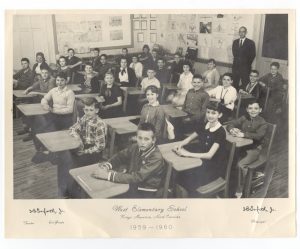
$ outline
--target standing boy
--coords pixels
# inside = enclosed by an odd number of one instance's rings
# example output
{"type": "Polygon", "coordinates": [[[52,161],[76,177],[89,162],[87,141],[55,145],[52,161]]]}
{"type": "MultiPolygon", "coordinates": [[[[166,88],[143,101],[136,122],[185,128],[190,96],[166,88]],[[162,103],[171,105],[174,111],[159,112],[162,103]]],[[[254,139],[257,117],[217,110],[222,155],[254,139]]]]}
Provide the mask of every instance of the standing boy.
{"type": "Polygon", "coordinates": [[[110,159],[92,174],[93,177],[119,183],[125,183],[130,184],[130,190],[127,197],[138,198],[153,198],[157,197],[158,191],[163,185],[163,178],[165,175],[165,166],[163,158],[160,151],[156,145],[155,135],[155,129],[153,125],[148,123],[143,123],[138,127],[137,136],[137,143],[130,146],[124,150],[118,153],[110,159]]]}

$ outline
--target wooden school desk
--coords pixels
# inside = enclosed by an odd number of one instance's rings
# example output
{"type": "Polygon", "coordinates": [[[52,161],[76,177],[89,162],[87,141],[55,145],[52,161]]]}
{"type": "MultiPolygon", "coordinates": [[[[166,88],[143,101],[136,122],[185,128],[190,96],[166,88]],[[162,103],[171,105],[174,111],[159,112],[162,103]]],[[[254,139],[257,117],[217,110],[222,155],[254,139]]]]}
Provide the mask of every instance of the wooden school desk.
{"type": "Polygon", "coordinates": [[[116,134],[121,135],[129,134],[134,133],[137,131],[137,125],[129,121],[137,118],[140,116],[127,116],[125,117],[120,117],[116,118],[104,119],[102,120],[107,124],[108,128],[108,131],[110,135],[109,155],[110,158],[113,155],[114,149],[115,140],[116,134]]]}
{"type": "Polygon", "coordinates": [[[135,87],[120,87],[124,94],[124,95],[123,112],[126,113],[127,109],[127,104],[129,95],[130,96],[138,96],[144,94],[144,92],[141,88],[135,87]]]}
{"type": "Polygon", "coordinates": [[[96,170],[98,168],[98,164],[95,164],[70,170],[70,174],[73,178],[81,187],[90,198],[109,198],[125,193],[129,190],[129,184],[127,184],[115,183],[104,180],[97,179],[91,176],[92,172],[96,170]]]}
{"type": "Polygon", "coordinates": [[[43,115],[48,113],[50,112],[43,109],[41,104],[40,103],[36,103],[34,104],[23,104],[17,105],[17,108],[27,117],[39,115],[43,115]]]}
{"type": "MultiPolygon", "coordinates": [[[[31,103],[35,102],[33,101],[36,97],[37,95],[32,93],[28,94],[24,94],[24,90],[13,90],[13,101],[15,105],[17,105],[23,103],[31,103]]],[[[16,110],[16,118],[20,117],[19,116],[19,112],[17,108],[16,110]]]]}
{"type": "Polygon", "coordinates": [[[186,117],[187,115],[187,113],[177,108],[172,105],[161,105],[163,108],[165,112],[169,117],[173,119],[178,118],[186,117]]]}
{"type": "Polygon", "coordinates": [[[160,150],[164,159],[168,164],[167,172],[165,182],[163,196],[163,198],[167,198],[168,190],[172,173],[172,169],[174,168],[177,172],[186,170],[201,166],[202,164],[202,160],[200,159],[187,157],[183,157],[179,156],[174,152],[172,150],[175,146],[179,144],[181,141],[180,142],[176,142],[160,145],[158,147],[160,150]]]}
{"type": "Polygon", "coordinates": [[[89,98],[87,97],[95,98],[99,96],[99,93],[87,93],[85,94],[75,94],[75,98],[80,99],[89,98]]]}
{"type": "Polygon", "coordinates": [[[226,130],[226,126],[224,126],[224,128],[226,132],[226,140],[232,143],[236,143],[236,147],[239,148],[241,148],[245,146],[249,145],[253,143],[253,140],[248,138],[241,138],[233,136],[226,130]]]}
{"type": "Polygon", "coordinates": [[[166,95],[168,91],[177,90],[178,90],[177,83],[166,83],[168,84],[161,83],[162,90],[161,95],[161,103],[164,103],[166,95]]]}
{"type": "Polygon", "coordinates": [[[80,142],[75,138],[71,136],[69,130],[61,130],[63,131],[59,131],[44,133],[40,133],[35,136],[40,140],[40,141],[46,148],[49,151],[55,153],[53,152],[58,152],[75,149],[79,147],[80,146],[80,142]]]}
{"type": "Polygon", "coordinates": [[[69,84],[68,83],[67,88],[75,92],[78,92],[82,90],[82,87],[81,89],[80,84],[69,84]]]}

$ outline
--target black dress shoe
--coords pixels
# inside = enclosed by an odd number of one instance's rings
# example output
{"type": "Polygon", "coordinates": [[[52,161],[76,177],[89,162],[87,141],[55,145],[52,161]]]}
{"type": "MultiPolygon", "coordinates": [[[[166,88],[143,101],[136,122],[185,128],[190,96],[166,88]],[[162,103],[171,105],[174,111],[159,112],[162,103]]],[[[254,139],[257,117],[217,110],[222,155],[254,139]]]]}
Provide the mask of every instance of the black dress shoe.
{"type": "Polygon", "coordinates": [[[21,140],[24,142],[25,142],[29,141],[33,139],[31,135],[30,134],[21,140]]]}
{"type": "Polygon", "coordinates": [[[36,153],[31,160],[33,163],[37,164],[42,163],[49,160],[49,155],[39,151],[37,152],[36,153]]]}
{"type": "Polygon", "coordinates": [[[30,131],[28,130],[23,129],[23,130],[17,132],[17,135],[23,135],[28,133],[30,131]]]}

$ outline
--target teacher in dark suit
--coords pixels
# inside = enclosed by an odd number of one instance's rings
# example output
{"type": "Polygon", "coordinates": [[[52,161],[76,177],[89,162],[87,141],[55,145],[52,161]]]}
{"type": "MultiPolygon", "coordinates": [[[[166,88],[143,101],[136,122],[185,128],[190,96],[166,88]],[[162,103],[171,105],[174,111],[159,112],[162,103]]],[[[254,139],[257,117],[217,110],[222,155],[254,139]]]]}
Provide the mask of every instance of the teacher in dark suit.
{"type": "Polygon", "coordinates": [[[255,45],[254,41],[247,38],[246,37],[247,32],[247,28],[243,26],[239,28],[239,34],[240,38],[233,41],[232,49],[233,57],[233,64],[232,68],[233,78],[233,84],[236,89],[245,88],[246,86],[249,82],[249,76],[251,68],[252,63],[256,55],[256,52],[255,45]],[[242,84],[240,85],[240,79],[242,84]]]}

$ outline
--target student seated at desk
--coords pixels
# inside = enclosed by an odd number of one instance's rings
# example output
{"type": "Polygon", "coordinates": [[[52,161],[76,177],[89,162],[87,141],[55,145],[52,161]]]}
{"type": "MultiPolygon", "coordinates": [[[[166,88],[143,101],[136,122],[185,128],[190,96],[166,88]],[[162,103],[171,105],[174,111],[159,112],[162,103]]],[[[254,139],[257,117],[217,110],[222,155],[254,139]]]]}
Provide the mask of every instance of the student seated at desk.
{"type": "Polygon", "coordinates": [[[119,86],[115,84],[114,80],[114,76],[111,72],[106,73],[106,74],[104,79],[105,83],[101,89],[99,97],[100,103],[101,101],[100,108],[101,112],[100,113],[100,117],[103,118],[111,118],[118,117],[122,116],[122,92],[119,86]]]}
{"type": "Polygon", "coordinates": [[[206,89],[211,89],[217,87],[219,84],[220,79],[220,75],[217,69],[216,68],[216,63],[214,59],[209,59],[207,64],[207,68],[208,70],[203,73],[203,76],[205,85],[204,85],[206,89]]]}
{"type": "Polygon", "coordinates": [[[142,80],[141,84],[142,90],[145,90],[148,86],[152,85],[158,87],[156,88],[160,88],[161,86],[159,80],[155,77],[156,75],[156,70],[152,67],[151,67],[147,69],[147,77],[142,80]]]}
{"type": "Polygon", "coordinates": [[[157,63],[157,68],[156,77],[161,84],[165,84],[170,82],[170,77],[171,77],[169,69],[168,70],[165,66],[165,62],[163,58],[158,58],[157,63]]]}
{"type": "Polygon", "coordinates": [[[174,56],[174,60],[171,65],[170,68],[171,74],[172,76],[171,81],[172,83],[179,82],[179,78],[180,76],[183,72],[183,67],[181,57],[182,56],[178,53],[177,52],[174,56]]]}
{"type": "Polygon", "coordinates": [[[142,78],[143,68],[142,62],[141,64],[138,60],[138,57],[136,56],[132,56],[132,63],[130,64],[130,68],[132,68],[135,72],[136,76],[138,79],[139,80],[143,79],[142,78]]]}
{"type": "Polygon", "coordinates": [[[45,68],[42,67],[41,70],[41,76],[39,80],[32,84],[32,86],[28,87],[23,93],[27,95],[30,91],[38,91],[42,93],[47,93],[56,86],[56,82],[55,78],[52,77],[47,67],[45,68]]]}
{"type": "Polygon", "coordinates": [[[96,67],[93,69],[99,74],[98,76],[99,80],[104,80],[105,75],[107,72],[111,72],[111,66],[108,62],[107,64],[107,55],[105,54],[101,54],[100,59],[100,64],[96,67]]]}
{"type": "Polygon", "coordinates": [[[204,84],[203,79],[201,75],[195,74],[193,77],[192,86],[193,84],[193,89],[190,89],[187,93],[184,104],[183,105],[182,110],[186,112],[189,115],[183,120],[186,126],[188,124],[194,126],[195,122],[204,121],[205,116],[206,112],[206,108],[209,102],[209,96],[205,90],[204,89],[204,84]]]}
{"type": "Polygon", "coordinates": [[[91,60],[92,67],[93,67],[95,71],[97,71],[96,69],[100,66],[101,62],[100,61],[101,57],[100,56],[100,49],[98,48],[94,48],[93,51],[93,58],[91,60]]]}
{"type": "Polygon", "coordinates": [[[121,56],[117,59],[117,62],[120,66],[121,60],[122,59],[126,59],[127,63],[128,66],[130,64],[132,59],[131,58],[128,53],[128,49],[126,48],[122,48],[121,56]]]}
{"type": "Polygon", "coordinates": [[[71,80],[72,75],[72,71],[71,70],[68,66],[67,64],[67,60],[65,56],[60,56],[58,62],[58,64],[57,73],[64,72],[67,76],[67,84],[69,84],[71,80]]]}
{"type": "Polygon", "coordinates": [[[44,54],[41,52],[37,52],[36,55],[36,62],[33,66],[33,69],[32,69],[34,76],[34,81],[38,80],[40,78],[41,72],[41,68],[47,68],[50,73],[51,73],[51,70],[49,66],[46,62],[46,60],[44,54]]]}
{"type": "Polygon", "coordinates": [[[23,58],[22,57],[21,62],[22,69],[17,72],[17,73],[13,75],[13,89],[16,90],[24,90],[31,86],[33,82],[34,76],[33,72],[30,67],[30,63],[28,58],[23,58]]]}
{"type": "Polygon", "coordinates": [[[156,86],[150,85],[145,89],[146,96],[148,103],[143,106],[141,113],[140,120],[139,124],[146,123],[151,123],[155,128],[155,135],[157,143],[158,144],[159,144],[163,143],[166,139],[165,124],[166,126],[166,115],[162,106],[161,107],[158,101],[159,91],[159,90],[156,86]]]}
{"type": "Polygon", "coordinates": [[[139,125],[137,133],[137,142],[124,150],[118,153],[110,159],[109,159],[107,163],[102,164],[92,175],[93,177],[119,183],[125,183],[130,184],[130,189],[126,197],[131,198],[156,198],[161,191],[157,191],[162,187],[166,169],[162,155],[156,144],[155,133],[155,129],[153,125],[148,123],[144,123],[139,125]]]}
{"type": "Polygon", "coordinates": [[[239,93],[249,95],[251,95],[257,99],[261,98],[260,97],[261,89],[261,87],[258,81],[259,73],[257,70],[251,70],[249,75],[250,81],[245,88],[246,89],[241,89],[240,88],[239,93]]]}
{"type": "Polygon", "coordinates": [[[68,56],[66,57],[67,61],[67,64],[70,69],[73,76],[73,84],[78,82],[79,78],[77,72],[80,71],[80,66],[82,63],[81,59],[79,57],[75,56],[75,52],[73,48],[69,48],[68,51],[68,56]]]}
{"type": "Polygon", "coordinates": [[[116,71],[116,78],[115,76],[116,82],[120,83],[121,86],[128,87],[135,87],[137,82],[137,79],[135,73],[133,69],[127,66],[127,61],[125,58],[121,58],[120,66],[116,71]]]}
{"type": "MultiPolygon", "coordinates": [[[[59,73],[56,77],[56,83],[57,87],[53,88],[45,95],[41,101],[42,108],[50,112],[48,114],[40,116],[36,116],[33,123],[32,129],[33,135],[40,133],[48,132],[67,129],[73,124],[73,115],[75,96],[73,91],[67,88],[66,82],[67,80],[67,75],[64,73],[59,73]]],[[[39,163],[48,160],[47,155],[42,152],[43,148],[36,138],[34,137],[34,142],[37,152],[32,159],[32,162],[39,163]]]]}
{"type": "Polygon", "coordinates": [[[262,143],[268,127],[266,121],[259,115],[262,110],[258,101],[257,100],[253,100],[247,104],[247,115],[243,116],[236,120],[232,121],[228,124],[226,128],[233,136],[253,139],[254,143],[250,145],[243,148],[241,158],[238,164],[239,175],[238,176],[238,185],[236,193],[236,198],[241,198],[242,196],[245,180],[248,170],[248,165],[257,160],[258,159],[262,149],[262,143]]]}
{"type": "Polygon", "coordinates": [[[191,70],[191,64],[187,61],[185,61],[182,63],[183,67],[183,72],[180,76],[180,77],[179,81],[177,85],[178,89],[176,93],[173,93],[169,95],[167,100],[172,102],[173,105],[178,106],[182,106],[185,100],[186,95],[189,90],[193,88],[192,82],[193,80],[193,75],[190,70],[191,70]]]}
{"type": "Polygon", "coordinates": [[[98,77],[98,73],[94,71],[91,63],[86,63],[85,65],[84,72],[82,73],[83,72],[79,73],[83,75],[83,79],[81,83],[82,93],[99,93],[100,91],[100,83],[98,77]]]}
{"type": "Polygon", "coordinates": [[[223,115],[220,119],[222,123],[228,121],[228,119],[232,116],[235,102],[237,98],[237,93],[236,89],[232,86],[233,81],[232,74],[230,73],[225,73],[222,77],[222,85],[218,86],[215,88],[208,91],[209,96],[216,99],[220,101],[225,107],[223,111],[223,115]]]}
{"type": "Polygon", "coordinates": [[[147,76],[147,72],[148,68],[153,67],[153,60],[151,52],[150,54],[150,49],[149,45],[145,44],[142,49],[143,50],[142,54],[139,55],[139,60],[143,65],[143,76],[145,77],[147,76]]]}
{"type": "Polygon", "coordinates": [[[201,122],[197,125],[195,132],[185,139],[177,146],[174,148],[176,153],[181,156],[188,157],[192,157],[202,159],[202,165],[199,167],[184,171],[179,173],[178,182],[181,187],[181,194],[177,197],[187,197],[188,195],[194,196],[196,189],[201,186],[205,185],[214,180],[220,177],[224,177],[226,169],[226,152],[225,147],[226,137],[226,133],[219,120],[222,115],[222,111],[224,108],[220,103],[214,102],[210,102],[207,107],[206,114],[207,123],[201,122]],[[199,142],[198,145],[191,146],[185,148],[190,142],[198,137],[199,142]]]}
{"type": "MultiPolygon", "coordinates": [[[[275,122],[276,122],[275,118],[277,114],[281,113],[282,109],[282,103],[284,91],[287,88],[285,87],[283,78],[279,71],[280,66],[278,62],[272,62],[270,66],[270,73],[267,74],[263,76],[259,79],[260,84],[265,92],[268,87],[270,88],[270,95],[268,100],[267,109],[266,114],[267,112],[267,117],[270,121],[275,122]]],[[[262,93],[262,97],[266,97],[266,93],[262,93]]]]}

